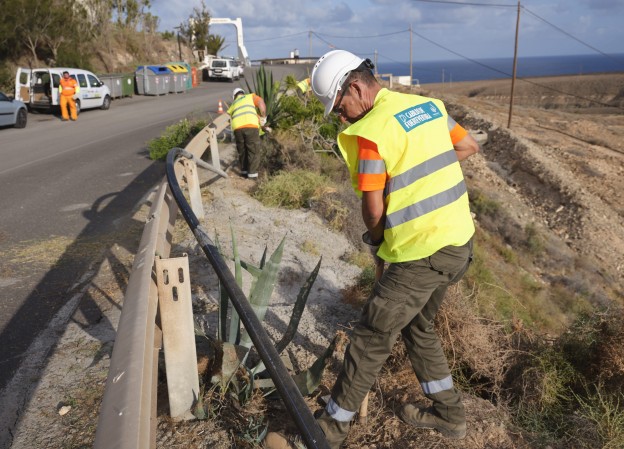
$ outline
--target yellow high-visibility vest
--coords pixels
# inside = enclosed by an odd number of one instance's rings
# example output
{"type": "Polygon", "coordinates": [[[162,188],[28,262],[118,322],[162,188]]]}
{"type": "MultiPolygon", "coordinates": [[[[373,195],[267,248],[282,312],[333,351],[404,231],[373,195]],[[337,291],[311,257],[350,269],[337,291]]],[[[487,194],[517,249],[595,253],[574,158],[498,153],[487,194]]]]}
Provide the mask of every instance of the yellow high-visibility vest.
{"type": "Polygon", "coordinates": [[[310,90],[310,78],[306,78],[297,84],[297,86],[301,91],[304,94],[310,90]]]}
{"type": "Polygon", "coordinates": [[[386,215],[384,239],[377,255],[388,262],[400,262],[422,259],[449,245],[460,246],[468,242],[475,230],[469,207],[467,191],[462,171],[450,137],[448,115],[441,100],[414,95],[403,94],[383,89],[377,94],[372,110],[360,120],[349,127],[338,136],[338,144],[349,168],[352,184],[358,195],[363,195],[357,188],[359,165],[357,136],[362,137],[375,143],[383,160],[388,177],[384,192],[386,215]]]}
{"type": "Polygon", "coordinates": [[[254,93],[242,96],[238,96],[229,107],[227,112],[231,118],[232,131],[241,128],[259,128],[259,121],[257,111],[253,99],[254,93]]]}

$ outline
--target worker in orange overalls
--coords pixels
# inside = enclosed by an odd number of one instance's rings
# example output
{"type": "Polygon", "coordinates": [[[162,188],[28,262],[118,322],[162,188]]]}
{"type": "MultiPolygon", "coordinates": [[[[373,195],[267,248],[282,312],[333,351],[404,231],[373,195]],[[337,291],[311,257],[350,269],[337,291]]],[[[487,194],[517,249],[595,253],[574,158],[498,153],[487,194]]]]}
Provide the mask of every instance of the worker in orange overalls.
{"type": "Polygon", "coordinates": [[[63,71],[63,77],[60,81],[59,91],[60,97],[60,105],[62,116],[62,121],[69,121],[69,116],[67,108],[68,104],[72,121],[77,121],[77,114],[76,103],[73,95],[80,93],[80,87],[76,80],[70,77],[68,71],[63,71]]]}

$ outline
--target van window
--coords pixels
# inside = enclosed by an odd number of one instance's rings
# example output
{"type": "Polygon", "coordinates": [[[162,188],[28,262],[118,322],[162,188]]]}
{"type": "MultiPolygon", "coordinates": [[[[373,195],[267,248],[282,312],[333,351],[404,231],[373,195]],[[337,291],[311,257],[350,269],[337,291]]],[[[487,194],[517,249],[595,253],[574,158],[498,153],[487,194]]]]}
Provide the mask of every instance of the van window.
{"type": "Polygon", "coordinates": [[[227,66],[226,63],[226,61],[220,60],[213,60],[212,65],[212,67],[218,67],[222,68],[227,66]]]}
{"type": "Polygon", "coordinates": [[[81,88],[85,88],[88,87],[85,75],[83,74],[78,74],[78,81],[81,88]]]}
{"type": "Polygon", "coordinates": [[[52,74],[53,86],[54,88],[58,88],[60,84],[60,76],[57,74],[52,74]]]}
{"type": "Polygon", "coordinates": [[[87,76],[89,83],[91,87],[100,87],[102,84],[96,77],[90,74],[87,74],[87,76]]]}
{"type": "Polygon", "coordinates": [[[19,83],[22,84],[26,84],[28,79],[28,74],[25,72],[21,72],[20,75],[19,83]]]}

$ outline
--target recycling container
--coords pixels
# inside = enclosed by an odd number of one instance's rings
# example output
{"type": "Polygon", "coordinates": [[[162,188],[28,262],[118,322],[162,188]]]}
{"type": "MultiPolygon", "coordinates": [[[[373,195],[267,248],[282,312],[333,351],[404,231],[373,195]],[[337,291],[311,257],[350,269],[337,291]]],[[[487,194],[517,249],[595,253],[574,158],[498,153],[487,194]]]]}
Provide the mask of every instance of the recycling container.
{"type": "Polygon", "coordinates": [[[98,75],[99,79],[109,88],[111,97],[112,99],[119,98],[123,97],[122,86],[122,74],[101,74],[103,75],[98,75]]]}
{"type": "Polygon", "coordinates": [[[171,70],[164,66],[139,66],[135,72],[136,90],[139,95],[165,95],[169,93],[170,87],[170,80],[171,70]]]}
{"type": "Polygon", "coordinates": [[[187,72],[185,68],[180,65],[171,63],[165,66],[171,71],[170,78],[169,89],[169,93],[180,93],[186,91],[186,76],[187,72]]]}

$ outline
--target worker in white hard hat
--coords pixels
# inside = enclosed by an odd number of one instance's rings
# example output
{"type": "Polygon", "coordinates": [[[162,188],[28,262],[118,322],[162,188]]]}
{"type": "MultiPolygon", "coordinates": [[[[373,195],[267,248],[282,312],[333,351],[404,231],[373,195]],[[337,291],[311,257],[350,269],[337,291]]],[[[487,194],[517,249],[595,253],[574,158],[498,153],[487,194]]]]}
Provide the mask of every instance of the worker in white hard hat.
{"type": "Polygon", "coordinates": [[[372,73],[373,64],[347,51],[335,50],[320,57],[311,74],[311,88],[325,107],[325,116],[332,112],[351,125],[338,135],[338,145],[348,167],[354,190],[361,199],[362,216],[367,229],[362,239],[372,250],[380,275],[353,331],[345,354],[343,366],[334,386],[327,406],[315,415],[332,449],[338,449],[346,437],[352,421],[401,333],[414,371],[426,397],[432,401],[430,406],[404,405],[398,415],[407,423],[418,428],[434,428],[447,438],[460,439],[466,435],[466,420],[460,392],[454,386],[449,366],[434,328],[434,319],[449,285],[458,281],[466,271],[472,257],[472,238],[475,230],[470,211],[465,181],[459,162],[479,151],[479,144],[448,115],[442,100],[395,92],[382,87],[372,73]]]}
{"type": "Polygon", "coordinates": [[[254,93],[246,94],[244,90],[240,88],[234,88],[232,95],[233,101],[227,111],[231,118],[231,127],[234,134],[237,150],[239,157],[239,166],[241,176],[254,180],[258,180],[258,174],[260,154],[260,128],[266,124],[266,106],[264,100],[259,96],[254,93]]]}

